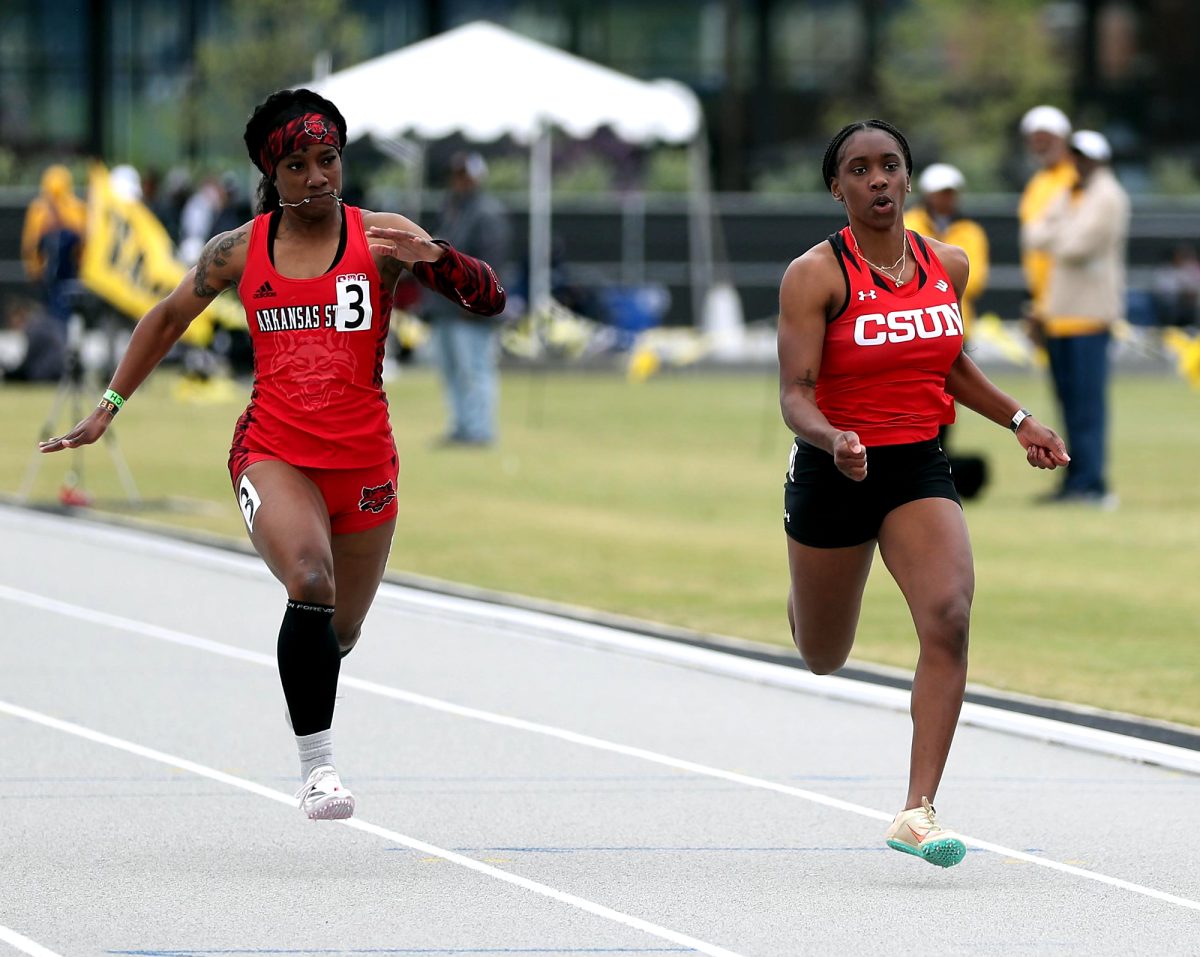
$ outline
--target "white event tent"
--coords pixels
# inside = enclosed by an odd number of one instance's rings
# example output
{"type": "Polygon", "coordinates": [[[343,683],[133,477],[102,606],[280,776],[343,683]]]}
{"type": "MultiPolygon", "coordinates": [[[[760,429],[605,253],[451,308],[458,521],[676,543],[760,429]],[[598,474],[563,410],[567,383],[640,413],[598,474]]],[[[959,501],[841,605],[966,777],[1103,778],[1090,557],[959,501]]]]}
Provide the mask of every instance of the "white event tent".
{"type": "Polygon", "coordinates": [[[672,80],[642,81],[480,20],[314,80],[311,86],[336,104],[347,119],[349,139],[369,136],[384,149],[406,136],[423,143],[458,134],[474,142],[490,142],[506,136],[530,148],[530,305],[534,310],[548,306],[550,295],[551,175],[551,131],[556,128],[576,138],[587,138],[605,125],[626,142],[684,144],[691,148],[690,252],[694,315],[703,322],[704,302],[712,284],[712,214],[703,115],[696,95],[685,86],[672,80]]]}

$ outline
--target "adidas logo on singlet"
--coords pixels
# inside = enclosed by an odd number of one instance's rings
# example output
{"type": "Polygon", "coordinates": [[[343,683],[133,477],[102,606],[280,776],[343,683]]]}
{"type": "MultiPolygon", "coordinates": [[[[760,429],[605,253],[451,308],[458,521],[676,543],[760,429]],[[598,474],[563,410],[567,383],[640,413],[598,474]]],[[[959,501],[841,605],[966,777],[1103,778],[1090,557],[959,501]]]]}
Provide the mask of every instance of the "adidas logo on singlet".
{"type": "Polygon", "coordinates": [[[268,281],[265,281],[255,292],[252,298],[257,299],[268,297],[273,297],[277,295],[268,281]]]}

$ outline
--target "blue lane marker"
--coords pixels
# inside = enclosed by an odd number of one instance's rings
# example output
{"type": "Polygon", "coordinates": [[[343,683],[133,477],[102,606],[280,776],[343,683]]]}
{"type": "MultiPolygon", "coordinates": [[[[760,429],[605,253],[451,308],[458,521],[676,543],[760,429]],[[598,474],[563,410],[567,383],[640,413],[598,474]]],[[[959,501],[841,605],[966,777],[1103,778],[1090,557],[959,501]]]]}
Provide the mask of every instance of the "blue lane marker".
{"type": "MultiPolygon", "coordinates": [[[[452,849],[459,853],[535,853],[558,854],[597,852],[637,853],[641,852],[654,853],[710,852],[725,853],[746,853],[751,852],[784,853],[857,852],[873,853],[891,851],[886,845],[874,846],[748,847],[730,847],[678,846],[674,847],[654,846],[612,846],[548,847],[535,846],[457,847],[452,849]]],[[[413,852],[409,847],[386,847],[384,851],[403,852],[413,852]]],[[[968,853],[983,853],[983,848],[967,847],[968,853]]],[[[1041,848],[1027,848],[1024,852],[1034,854],[1043,852],[1041,848]]]]}
{"type": "Polygon", "coordinates": [[[318,948],[292,949],[262,948],[228,949],[107,950],[108,954],[130,957],[209,957],[213,955],[314,955],[319,954],[342,955],[412,955],[495,954],[558,954],[695,953],[693,948],[502,948],[380,948],[350,949],[344,948],[322,949],[318,948]]]}

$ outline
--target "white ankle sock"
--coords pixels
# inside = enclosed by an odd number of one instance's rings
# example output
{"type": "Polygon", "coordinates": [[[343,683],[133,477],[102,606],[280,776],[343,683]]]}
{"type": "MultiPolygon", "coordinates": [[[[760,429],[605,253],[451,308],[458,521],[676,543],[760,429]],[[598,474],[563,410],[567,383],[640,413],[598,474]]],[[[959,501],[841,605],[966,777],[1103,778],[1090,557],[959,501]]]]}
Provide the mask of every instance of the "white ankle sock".
{"type": "Polygon", "coordinates": [[[332,733],[331,728],[308,735],[295,736],[298,748],[301,767],[301,779],[306,781],[312,769],[323,764],[333,765],[332,746],[332,733]]]}

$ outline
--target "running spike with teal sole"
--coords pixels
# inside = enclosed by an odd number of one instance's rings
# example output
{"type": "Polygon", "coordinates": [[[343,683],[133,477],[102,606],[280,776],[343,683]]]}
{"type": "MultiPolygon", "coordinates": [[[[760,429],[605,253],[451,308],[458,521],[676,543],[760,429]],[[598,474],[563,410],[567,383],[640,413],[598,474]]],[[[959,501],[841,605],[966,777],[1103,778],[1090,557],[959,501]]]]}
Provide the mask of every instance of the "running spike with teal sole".
{"type": "Polygon", "coordinates": [[[886,841],[889,847],[911,855],[920,857],[930,863],[940,867],[947,868],[957,865],[964,859],[966,852],[965,846],[960,840],[952,838],[941,840],[934,839],[926,842],[918,849],[900,841],[890,840],[886,841]]]}

